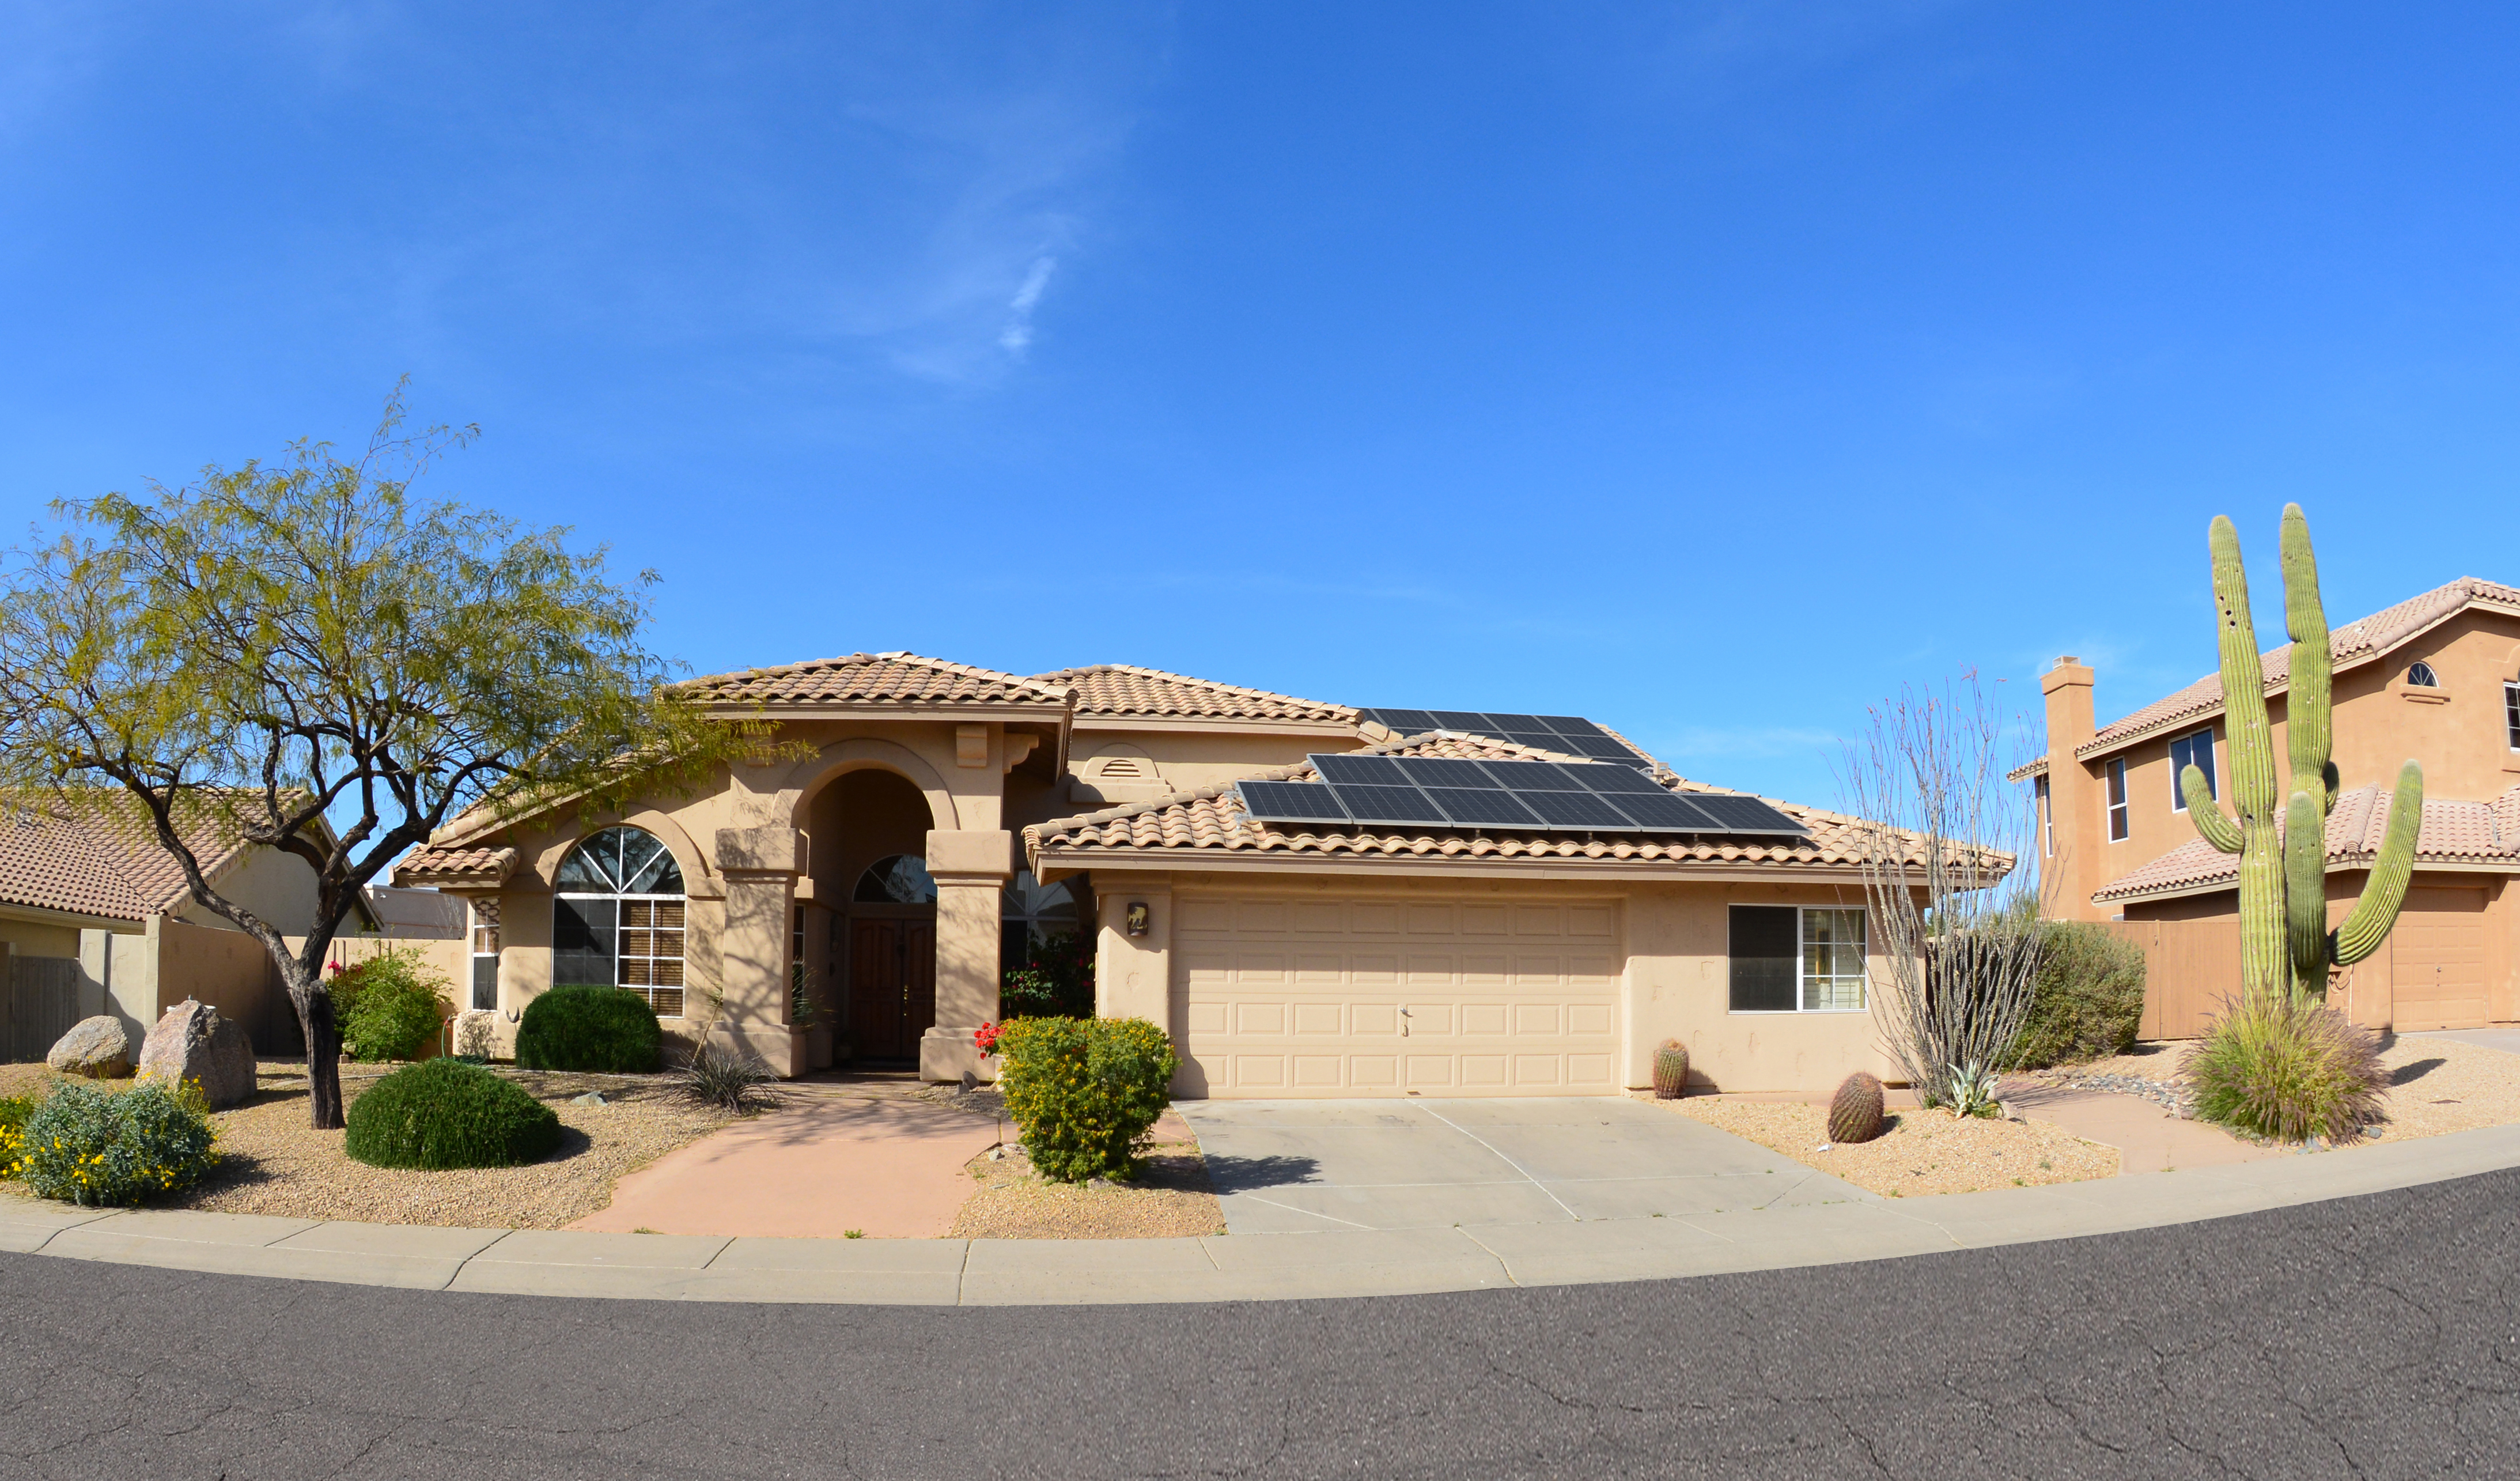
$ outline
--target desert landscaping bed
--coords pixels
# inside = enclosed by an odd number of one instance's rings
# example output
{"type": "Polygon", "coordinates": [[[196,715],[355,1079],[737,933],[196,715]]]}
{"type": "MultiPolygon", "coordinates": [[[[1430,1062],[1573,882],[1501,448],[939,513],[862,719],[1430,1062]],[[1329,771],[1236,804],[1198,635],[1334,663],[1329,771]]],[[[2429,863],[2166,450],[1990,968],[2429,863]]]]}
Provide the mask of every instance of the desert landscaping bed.
{"type": "Polygon", "coordinates": [[[1825,1106],[1705,1096],[1656,1102],[1884,1196],[1915,1196],[2075,1182],[2114,1176],[2120,1164],[2117,1150],[2078,1139],[2057,1126],[2033,1120],[1956,1117],[1945,1111],[1901,1110],[1891,1115],[1881,1136],[1864,1144],[1828,1144],[1825,1106]]]}
{"type": "Polygon", "coordinates": [[[1213,1192],[1195,1141],[1156,1143],[1148,1159],[1145,1175],[1130,1184],[1060,1185],[1035,1174],[1020,1147],[1010,1143],[1003,1157],[978,1156],[968,1167],[978,1186],[958,1215],[952,1238],[1153,1238],[1214,1235],[1226,1233],[1221,1207],[1213,1192]]]}
{"type": "MultiPolygon", "coordinates": [[[[247,1104],[213,1114],[222,1165],[199,1189],[152,1206],[375,1223],[555,1230],[608,1204],[616,1179],[729,1123],[731,1115],[683,1100],[660,1077],[498,1070],[554,1108],[562,1125],[561,1147],[551,1157],[522,1167],[434,1171],[372,1168],[345,1155],[342,1132],[309,1128],[303,1066],[268,1061],[259,1066],[257,1095],[247,1104]],[[577,1105],[572,1099],[592,1090],[604,1094],[606,1105],[577,1105]]],[[[40,1064],[0,1065],[0,1095],[40,1094],[57,1076],[40,1064]]],[[[389,1067],[343,1064],[344,1102],[352,1102],[389,1067]]]]}
{"type": "MultiPolygon", "coordinates": [[[[2490,1126],[2520,1123],[2520,1055],[2455,1040],[2392,1035],[2384,1038],[2381,1058],[2392,1079],[2378,1138],[2383,1141],[2428,1137],[2490,1126]]],[[[2184,1103],[2177,1079],[2189,1044],[2183,1042],[2145,1042],[2127,1055],[2038,1073],[2034,1079],[2062,1088],[2094,1088],[2136,1093],[2170,1103],[2184,1103]]]]}

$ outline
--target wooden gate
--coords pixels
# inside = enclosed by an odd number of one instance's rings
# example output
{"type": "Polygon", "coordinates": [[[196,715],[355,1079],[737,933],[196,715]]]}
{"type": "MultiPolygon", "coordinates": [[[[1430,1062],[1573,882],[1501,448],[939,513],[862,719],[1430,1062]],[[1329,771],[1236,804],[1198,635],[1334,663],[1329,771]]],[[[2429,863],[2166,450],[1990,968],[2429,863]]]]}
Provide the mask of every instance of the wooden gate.
{"type": "Polygon", "coordinates": [[[2102,922],[2110,932],[2142,948],[2146,961],[2145,999],[2139,1035],[2146,1040],[2197,1038],[2207,1023],[2238,990],[2241,980],[2239,928],[2236,920],[2102,922]]]}
{"type": "Polygon", "coordinates": [[[7,1059],[20,1062],[41,1061],[54,1044],[78,1021],[79,965],[75,960],[10,956],[7,985],[7,1059]]]}

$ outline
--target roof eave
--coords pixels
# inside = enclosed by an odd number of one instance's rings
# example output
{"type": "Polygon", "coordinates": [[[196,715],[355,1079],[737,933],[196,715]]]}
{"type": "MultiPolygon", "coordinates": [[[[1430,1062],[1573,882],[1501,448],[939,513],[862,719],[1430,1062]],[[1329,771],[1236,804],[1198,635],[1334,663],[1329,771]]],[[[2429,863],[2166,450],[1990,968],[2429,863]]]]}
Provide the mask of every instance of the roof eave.
{"type": "Polygon", "coordinates": [[[1813,860],[1759,864],[1739,860],[1690,861],[1629,859],[1545,859],[1469,856],[1376,855],[1255,849],[1067,848],[1053,846],[1029,850],[1036,876],[1046,882],[1098,868],[1146,872],[1177,872],[1440,876],[1471,872],[1483,876],[1664,881],[1773,881],[1803,876],[1818,882],[1855,881],[1860,889],[1864,873],[1861,863],[1827,864],[1813,860]]]}

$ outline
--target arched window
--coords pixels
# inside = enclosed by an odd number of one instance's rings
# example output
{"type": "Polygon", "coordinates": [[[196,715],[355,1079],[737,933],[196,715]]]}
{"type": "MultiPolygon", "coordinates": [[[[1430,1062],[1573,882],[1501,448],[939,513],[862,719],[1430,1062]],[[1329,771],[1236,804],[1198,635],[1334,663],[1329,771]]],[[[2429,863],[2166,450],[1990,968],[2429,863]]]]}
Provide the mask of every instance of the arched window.
{"type": "Polygon", "coordinates": [[[1002,892],[1002,971],[1031,965],[1038,950],[1056,938],[1076,936],[1082,927],[1079,900],[1070,880],[1043,886],[1028,871],[1018,871],[1002,892]]]}
{"type": "Polygon", "coordinates": [[[864,904],[894,904],[909,905],[933,904],[937,898],[937,887],[919,855],[897,854],[879,859],[863,874],[853,892],[854,902],[864,904]]]}
{"type": "Polygon", "coordinates": [[[686,927],[685,882],[671,852],[652,834],[636,828],[607,828],[583,841],[562,864],[555,880],[554,984],[616,985],[642,994],[662,1017],[682,1016],[686,927]]]}
{"type": "Polygon", "coordinates": [[[2407,682],[2413,687],[2439,688],[2440,684],[2437,674],[2428,662],[2418,660],[2410,665],[2407,675],[2407,682]]]}

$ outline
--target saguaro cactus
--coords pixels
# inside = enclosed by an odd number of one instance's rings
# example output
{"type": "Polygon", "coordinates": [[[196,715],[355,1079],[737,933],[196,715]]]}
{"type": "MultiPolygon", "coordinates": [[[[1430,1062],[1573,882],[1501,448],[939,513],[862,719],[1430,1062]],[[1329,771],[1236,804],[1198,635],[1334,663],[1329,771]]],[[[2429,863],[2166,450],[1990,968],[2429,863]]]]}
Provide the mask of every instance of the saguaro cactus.
{"type": "Polygon", "coordinates": [[[2286,505],[2281,527],[2281,560],[2291,650],[2287,719],[2291,786],[2280,834],[2276,825],[2277,787],[2262,672],[2236,529],[2227,516],[2215,517],[2209,535],[2220,628],[2221,674],[2236,823],[2219,809],[2198,767],[2184,767],[2179,784],[2199,835],[2222,852],[2238,854],[2243,985],[2247,992],[2272,994],[2289,980],[2295,991],[2322,996],[2329,965],[2350,965],[2370,956],[2385,939],[2405,898],[2421,823],[2423,782],[2417,761],[2404,763],[2393,793],[2387,830],[2365,891],[2344,922],[2332,932],[2326,926],[2324,825],[2341,787],[2332,758],[2331,651],[2307,522],[2299,505],[2286,505]]]}

